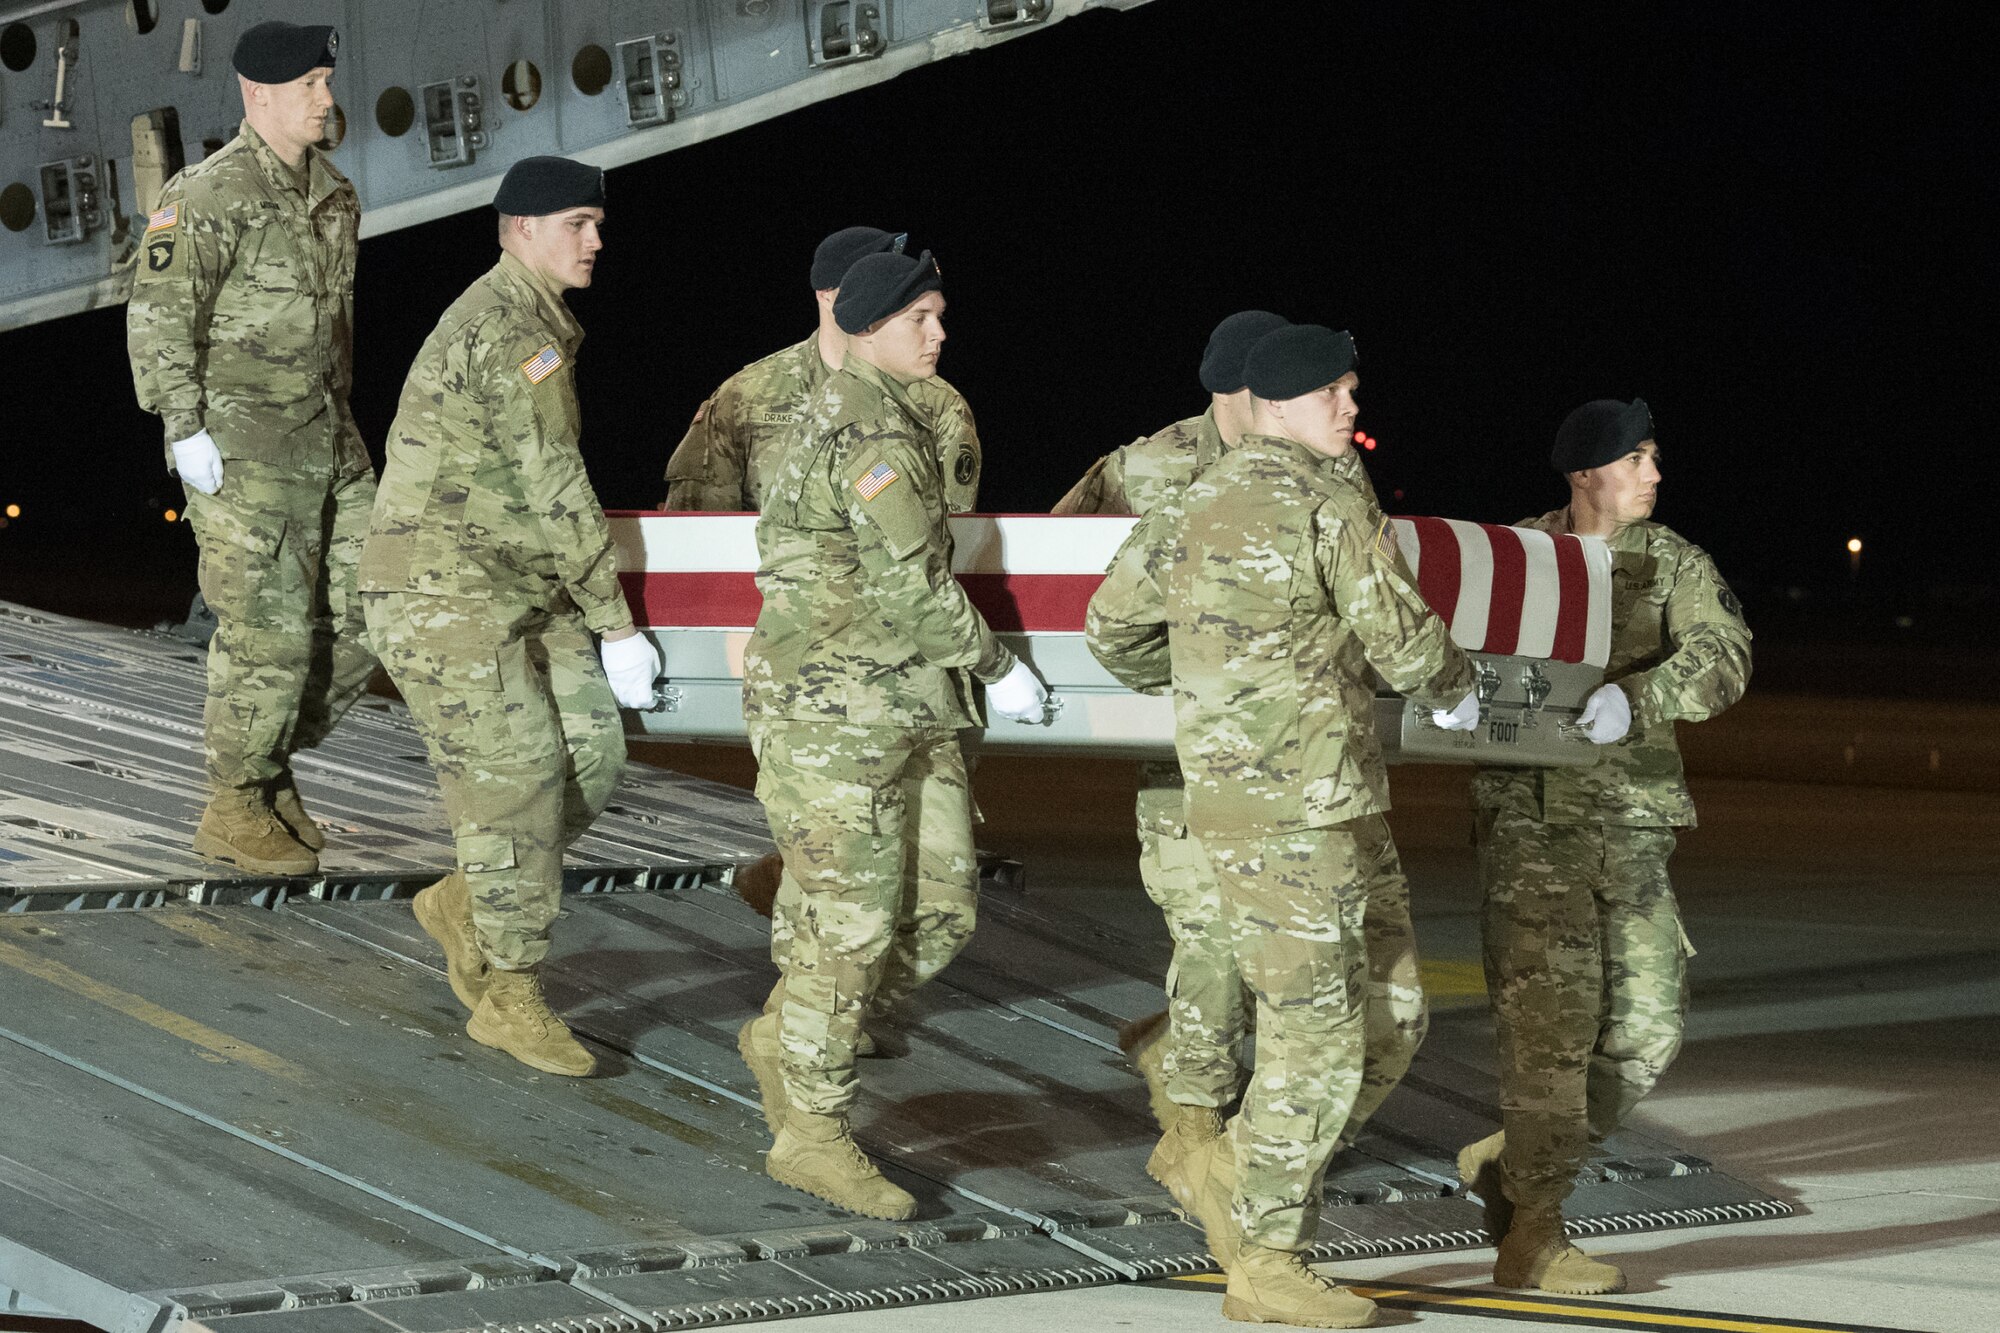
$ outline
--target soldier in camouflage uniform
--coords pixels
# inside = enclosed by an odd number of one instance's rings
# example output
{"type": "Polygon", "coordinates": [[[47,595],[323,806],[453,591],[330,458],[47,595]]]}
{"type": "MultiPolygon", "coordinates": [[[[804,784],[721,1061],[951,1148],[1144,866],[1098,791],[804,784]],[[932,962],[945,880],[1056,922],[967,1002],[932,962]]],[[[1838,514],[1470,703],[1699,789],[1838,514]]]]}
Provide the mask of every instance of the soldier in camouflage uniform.
{"type": "Polygon", "coordinates": [[[1741,697],[1749,683],[1751,637],[1738,602],[1705,552],[1650,518],[1657,497],[1659,453],[1646,403],[1599,400],[1573,412],[1558,435],[1552,463],[1571,483],[1571,504],[1520,526],[1604,537],[1613,556],[1612,646],[1605,685],[1579,720],[1606,750],[1593,768],[1482,768],[1474,782],[1486,974],[1497,1021],[1503,1132],[1466,1149],[1459,1162],[1466,1185],[1487,1205],[1489,1225],[1501,1242],[1494,1280],[1502,1285],[1587,1294],[1621,1289],[1624,1277],[1614,1266],[1586,1258],[1563,1240],[1560,1208],[1589,1149],[1611,1133],[1655,1084],[1680,1047],[1686,1003],[1685,959],[1691,955],[1666,870],[1677,829],[1696,822],[1675,739],[1675,722],[1711,718],[1741,697]]]}
{"type": "MultiPolygon", "coordinates": [[[[758,512],[788,436],[796,429],[818,388],[843,365],[848,341],[832,313],[844,275],[855,261],[873,253],[902,253],[908,234],[852,226],[825,237],[814,252],[809,278],[818,312],[818,328],[808,338],[749,365],[728,378],[700,407],[665,471],[669,490],[660,507],[666,511],[758,512]]],[[[968,403],[941,375],[905,385],[910,404],[924,416],[937,445],[950,513],[968,512],[975,508],[983,453],[968,403]]],[[[783,876],[782,857],[774,853],[738,870],[733,883],[741,897],[768,916],[783,876]]],[[[977,731],[963,737],[970,772],[977,731]]],[[[864,1029],[860,1039],[862,1055],[873,1054],[873,1040],[864,1029]]]]}
{"type": "Polygon", "coordinates": [[[452,988],[471,1012],[467,1033],[546,1073],[587,1076],[596,1062],[548,1007],[537,978],[560,902],[563,853],[601,813],[618,784],[626,753],[619,709],[649,703],[660,662],[649,641],[638,635],[616,577],[613,541],[581,459],[574,368],[582,334],[562,295],[592,281],[604,200],[601,170],[558,158],[536,157],[512,166],[498,191],[502,258],[448,309],[421,348],[404,386],[361,568],[369,631],[429,747],[455,840],[457,868],[413,902],[419,923],[444,949],[452,988]]]}
{"type": "Polygon", "coordinates": [[[1373,1304],[1324,1281],[1298,1258],[1316,1231],[1319,1182],[1362,1081],[1368,966],[1363,914],[1377,885],[1399,891],[1403,879],[1386,823],[1387,783],[1374,727],[1373,674],[1440,711],[1439,722],[1463,729],[1477,720],[1471,664],[1423,601],[1393,542],[1393,529],[1366,495],[1352,442],[1355,380],[1352,339],[1316,325],[1269,332],[1252,350],[1245,374],[1254,399],[1251,432],[1187,487],[1181,518],[1156,508],[1123,547],[1091,609],[1091,642],[1108,668],[1134,687],[1157,683],[1165,656],[1175,702],[1177,751],[1186,777],[1188,826],[1210,857],[1231,922],[1237,970],[1257,1000],[1257,1063],[1229,1132],[1188,1152],[1170,1186],[1202,1223],[1229,1276],[1224,1314],[1242,1320],[1351,1328],[1372,1319],[1373,1304]]]}
{"type": "MultiPolygon", "coordinates": [[[[1219,892],[1200,846],[1188,836],[1182,773],[1176,761],[1141,763],[1136,808],[1142,882],[1166,920],[1175,950],[1166,981],[1168,1012],[1127,1025],[1119,1039],[1146,1078],[1163,1135],[1147,1170],[1162,1181],[1189,1145],[1220,1132],[1222,1113],[1238,1096],[1241,1073],[1236,1052],[1248,1024],[1248,1004],[1236,969],[1219,892]]],[[[1211,398],[1209,409],[1100,457],[1054,508],[1054,514],[1148,514],[1165,505],[1178,506],[1186,486],[1240,438],[1250,423],[1250,394],[1244,382],[1244,362],[1253,343],[1287,321],[1270,312],[1251,310],[1227,316],[1212,332],[1200,362],[1199,378],[1211,398]]]]}
{"type": "MultiPolygon", "coordinates": [[[[848,340],[832,314],[844,273],[859,259],[878,252],[901,253],[907,234],[853,226],[826,237],[816,249],[809,276],[818,310],[818,328],[807,339],[765,357],[733,374],[701,406],[666,466],[668,489],[660,508],[669,511],[757,512],[787,440],[819,387],[843,365],[848,340]]],[[[969,512],[975,505],[983,455],[970,408],[963,396],[940,376],[907,385],[909,402],[923,415],[938,446],[950,512],[969,512]]]]}
{"type": "Polygon", "coordinates": [[[290,756],[325,739],[375,671],[355,587],[355,567],[376,485],[367,452],[351,414],[353,290],[360,209],[354,189],[321,150],[337,41],[334,29],[265,22],[246,31],[232,54],[246,110],[238,135],[211,156],[171,178],[148,222],[128,310],[128,348],[139,403],[164,420],[168,463],[188,489],[185,509],[200,547],[200,586],[217,622],[208,661],[204,748],[210,795],[193,844],[201,855],[267,874],[311,874],[325,838],[299,802],[290,756]]]}
{"type": "Polygon", "coordinates": [[[933,259],[885,252],[860,259],[846,275],[834,313],[851,340],[843,366],[819,387],[774,471],[758,526],[762,609],[745,655],[744,710],[759,763],[757,791],[787,868],[776,902],[771,950],[781,973],[777,1004],[743,1027],[738,1044],[757,1081],[774,1138],[766,1169],[773,1178],[857,1212],[890,1219],[911,1216],[915,1200],[877,1171],[853,1143],[847,1120],[856,1093],[855,1046],[865,1010],[928,981],[963,947],[974,925],[976,874],[960,730],[980,721],[971,682],[984,680],[993,711],[1018,720],[1041,721],[1046,695],[1032,671],[997,640],[953,576],[944,481],[928,415],[911,402],[908,385],[933,375],[943,336],[941,279],[933,259]]]}

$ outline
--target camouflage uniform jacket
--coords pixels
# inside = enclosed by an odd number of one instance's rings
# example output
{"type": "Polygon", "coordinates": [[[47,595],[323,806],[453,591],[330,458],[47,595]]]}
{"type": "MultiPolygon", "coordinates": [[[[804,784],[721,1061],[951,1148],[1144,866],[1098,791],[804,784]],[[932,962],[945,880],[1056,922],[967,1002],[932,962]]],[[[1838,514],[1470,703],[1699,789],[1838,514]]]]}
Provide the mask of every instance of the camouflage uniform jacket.
{"type": "Polygon", "coordinates": [[[491,599],[501,608],[579,609],[588,628],[603,635],[634,623],[618,582],[612,538],[579,452],[580,418],[574,385],[575,356],[583,334],[562,298],[511,255],[505,255],[449,307],[420,350],[404,385],[360,570],[362,590],[491,599]]]}
{"type": "MultiPolygon", "coordinates": [[[[1485,768],[1474,779],[1476,805],[1522,814],[1551,823],[1691,827],[1697,822],[1675,737],[1675,720],[1701,721],[1720,713],[1744,694],[1751,674],[1750,634],[1739,603],[1706,553],[1663,525],[1641,521],[1612,538],[1612,646],[1606,676],[1625,690],[1633,707],[1632,727],[1625,739],[1605,748],[1596,766],[1573,769],[1485,768]]],[[[1554,533],[1571,531],[1567,507],[1517,525],[1554,533]]]]}
{"type": "Polygon", "coordinates": [[[1148,514],[1166,497],[1178,496],[1192,478],[1220,458],[1226,446],[1217,427],[1213,410],[1180,421],[1100,457],[1050,512],[1057,514],[1148,514]]]}
{"type": "Polygon", "coordinates": [[[168,444],[208,429],[222,456],[341,476],[369,467],[368,456],[346,405],[352,381],[353,291],[360,211],[355,189],[317,148],[308,151],[304,185],[245,121],[234,140],[168,181],[144,238],[128,310],[128,351],[140,406],[161,416],[168,444]]]}
{"type": "MultiPolygon", "coordinates": [[[[817,332],[804,341],[759,360],[730,376],[701,407],[667,465],[668,494],[661,507],[670,511],[758,511],[780,461],[787,435],[802,419],[817,390],[835,373],[822,359],[817,332]]],[[[925,422],[937,444],[950,512],[969,512],[976,504],[982,454],[971,411],[964,397],[940,377],[902,385],[906,400],[925,422]]]]}
{"type": "Polygon", "coordinates": [[[1386,775],[1374,723],[1374,669],[1403,694],[1438,708],[1457,703],[1473,685],[1470,662],[1419,594],[1385,519],[1368,498],[1357,454],[1328,458],[1289,440],[1252,434],[1189,485],[1178,524],[1167,506],[1153,511],[1122,548],[1090,608],[1089,643],[1108,669],[1134,687],[1158,684],[1163,623],[1176,712],[1176,749],[1187,779],[1189,828],[1196,836],[1240,840],[1338,824],[1389,809],[1386,775]]]}
{"type": "MultiPolygon", "coordinates": [[[[1222,456],[1226,447],[1211,410],[1169,425],[1099,458],[1051,511],[1056,514],[1136,513],[1143,516],[1168,503],[1177,509],[1188,482],[1222,456]]],[[[1186,828],[1182,773],[1176,761],[1147,761],[1141,765],[1137,809],[1139,827],[1169,837],[1184,837],[1186,828]]]]}
{"type": "Polygon", "coordinates": [[[906,387],[855,356],[816,391],[778,463],[757,528],[762,608],[744,657],[745,718],[849,722],[863,725],[952,729],[979,725],[967,671],[989,682],[1013,667],[1014,655],[999,643],[950,571],[953,548],[938,454],[925,411],[910,400],[906,387]]]}

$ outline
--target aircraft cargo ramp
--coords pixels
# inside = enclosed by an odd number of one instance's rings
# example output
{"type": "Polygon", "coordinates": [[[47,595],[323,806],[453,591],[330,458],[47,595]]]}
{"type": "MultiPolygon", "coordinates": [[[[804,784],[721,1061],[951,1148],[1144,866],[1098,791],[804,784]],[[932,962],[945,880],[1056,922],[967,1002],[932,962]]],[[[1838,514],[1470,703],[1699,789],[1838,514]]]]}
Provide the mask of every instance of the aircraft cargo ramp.
{"type": "MultiPolygon", "coordinates": [[[[172,640],[0,606],[0,1124],[0,1301],[49,1308],[120,1333],[163,1333],[180,1325],[274,1333],[438,1333],[479,1328],[623,1333],[1143,1279],[1208,1268],[1200,1237],[1142,1170],[1153,1135],[1142,1089],[1114,1047],[1117,1025],[1158,1007],[1165,939],[1132,939],[1035,897],[988,893],[977,938],[961,961],[878,1030],[885,1056],[865,1062],[858,1139],[921,1203],[911,1223],[858,1220],[761,1174],[766,1135],[734,1038],[772,982],[765,925],[726,886],[730,866],[763,850],[762,819],[747,793],[634,766],[612,814],[580,847],[549,973],[550,996],[601,1058],[601,1076],[581,1082],[539,1075],[467,1039],[435,951],[399,901],[450,861],[421,746],[400,709],[373,699],[298,768],[307,803],[335,826],[319,881],[222,877],[183,850],[199,806],[200,652],[172,640]]],[[[1493,1128],[1491,1081],[1466,1067],[1426,1057],[1326,1183],[1322,1258],[1479,1245],[1479,1209],[1452,1192],[1452,1153],[1493,1128]]],[[[1618,1138],[1572,1201],[1577,1230],[1613,1231],[1782,1215],[1789,1207],[1655,1140],[1618,1138]]]]}

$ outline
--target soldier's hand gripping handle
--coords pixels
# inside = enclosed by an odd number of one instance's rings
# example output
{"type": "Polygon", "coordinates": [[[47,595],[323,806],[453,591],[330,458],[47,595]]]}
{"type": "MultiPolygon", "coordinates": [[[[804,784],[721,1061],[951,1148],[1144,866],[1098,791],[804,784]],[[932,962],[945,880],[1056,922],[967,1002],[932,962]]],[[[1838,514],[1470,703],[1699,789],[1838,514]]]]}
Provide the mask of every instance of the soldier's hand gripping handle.
{"type": "Polygon", "coordinates": [[[662,669],[661,658],[651,642],[634,630],[627,630],[622,637],[606,637],[602,642],[600,651],[605,673],[615,698],[621,708],[647,709],[654,703],[655,683],[662,669]]]}
{"type": "Polygon", "coordinates": [[[1032,668],[1025,661],[1017,659],[1014,665],[1004,676],[986,686],[987,701],[993,712],[1020,723],[1042,724],[1046,719],[1048,691],[1032,668]]]}
{"type": "Polygon", "coordinates": [[[1432,722],[1442,730],[1471,732],[1476,729],[1480,720],[1480,701],[1476,689],[1471,691],[1452,709],[1432,709],[1432,722]]]}
{"type": "Polygon", "coordinates": [[[223,460],[208,431],[204,428],[192,436],[172,444],[171,448],[175,461],[175,471],[187,485],[206,495],[214,495],[219,491],[223,473],[223,460]]]}
{"type": "Polygon", "coordinates": [[[1630,702],[1624,691],[1614,683],[1601,686],[1589,696],[1575,724],[1583,730],[1592,743],[1600,745],[1615,743],[1628,733],[1632,718],[1630,702]]]}

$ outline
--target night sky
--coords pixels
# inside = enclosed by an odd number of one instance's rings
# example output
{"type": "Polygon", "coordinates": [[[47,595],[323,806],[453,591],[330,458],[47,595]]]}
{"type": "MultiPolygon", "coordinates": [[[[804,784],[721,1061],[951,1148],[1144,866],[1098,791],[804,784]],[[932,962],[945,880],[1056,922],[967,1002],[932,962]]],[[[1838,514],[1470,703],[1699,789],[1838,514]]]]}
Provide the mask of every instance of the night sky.
{"type": "MultiPolygon", "coordinates": [[[[1994,262],[1993,20],[1919,6],[1340,4],[1303,0],[1157,0],[1131,13],[1091,13],[1046,32],[610,174],[608,245],[593,288],[571,298],[588,335],[578,362],[587,458],[607,508],[651,506],[665,461],[695,407],[726,374],[811,328],[808,255],[821,234],[856,222],[908,230],[942,260],[950,306],[943,371],[971,400],[987,447],[983,509],[1045,510],[1096,455],[1204,406],[1194,367],[1211,324],[1244,306],[1354,330],[1361,352],[1361,428],[1383,441],[1367,461],[1392,509],[1509,522],[1567,498],[1545,458],[1557,424],[1577,402],[1601,396],[1648,398],[1665,456],[1661,519],[1712,551],[1758,620],[1793,626],[1814,606],[1863,633],[1902,615],[1926,638],[1989,635],[2000,606],[2000,548],[1987,536],[1994,262]],[[1866,541],[1862,578],[1850,583],[1844,541],[1866,541]]],[[[56,605],[51,571],[192,589],[193,538],[159,518],[180,496],[162,469],[157,423],[133,404],[118,309],[0,335],[8,382],[0,497],[27,512],[0,536],[0,596],[56,605]]],[[[408,362],[440,312],[494,258],[492,215],[479,211],[369,240],[360,255],[357,414],[378,455],[408,362]]]]}

